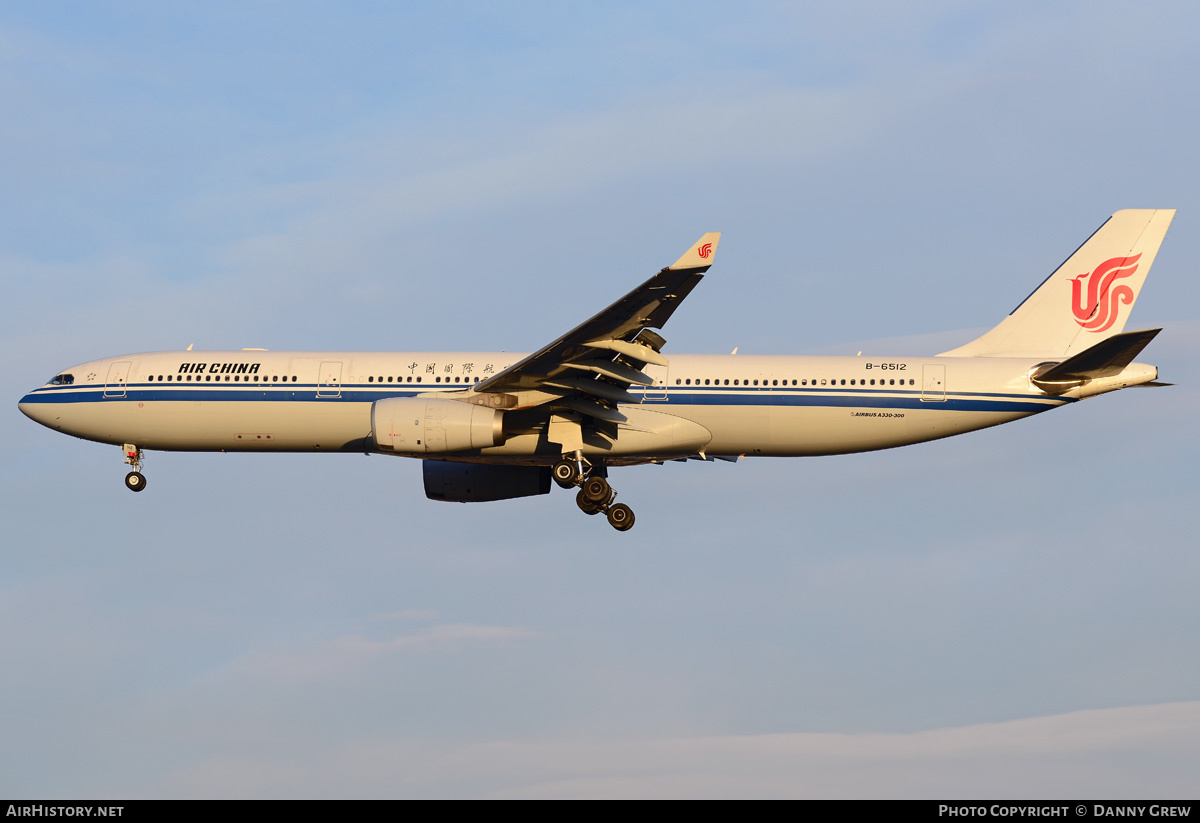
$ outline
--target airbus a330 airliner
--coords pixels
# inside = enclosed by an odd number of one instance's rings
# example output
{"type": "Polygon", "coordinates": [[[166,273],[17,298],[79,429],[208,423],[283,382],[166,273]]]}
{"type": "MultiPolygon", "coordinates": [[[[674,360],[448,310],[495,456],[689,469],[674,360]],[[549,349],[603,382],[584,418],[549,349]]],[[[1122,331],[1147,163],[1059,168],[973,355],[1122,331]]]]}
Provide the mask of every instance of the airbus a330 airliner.
{"type": "Polygon", "coordinates": [[[635,517],[607,482],[608,468],[675,460],[846,454],[918,443],[1005,423],[1114,390],[1157,381],[1157,368],[1132,361],[1160,330],[1122,331],[1173,216],[1174,210],[1119,210],[997,326],[972,342],[933,357],[832,357],[665,355],[660,329],[711,267],[720,233],[705,234],[677,261],[592,318],[527,357],[499,352],[358,352],[170,351],[113,357],[74,365],[19,400],[20,411],[45,426],[83,439],[122,445],[128,489],[143,491],[142,450],[379,453],[422,458],[425,494],[433,500],[475,502],[547,494],[553,482],[577,490],[576,503],[587,515],[603,512],[618,531],[630,529],[635,517]]]}

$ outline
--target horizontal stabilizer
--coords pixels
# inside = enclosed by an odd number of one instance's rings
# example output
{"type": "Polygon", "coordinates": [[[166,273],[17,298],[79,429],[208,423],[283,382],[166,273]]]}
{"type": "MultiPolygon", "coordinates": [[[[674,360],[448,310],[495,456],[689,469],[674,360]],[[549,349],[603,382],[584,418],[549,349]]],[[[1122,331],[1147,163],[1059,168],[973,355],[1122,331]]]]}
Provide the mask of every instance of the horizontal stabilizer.
{"type": "Polygon", "coordinates": [[[1162,329],[1152,329],[1118,334],[1105,339],[1093,346],[1063,361],[1035,374],[1032,379],[1035,384],[1060,384],[1111,376],[1121,373],[1162,329]]]}

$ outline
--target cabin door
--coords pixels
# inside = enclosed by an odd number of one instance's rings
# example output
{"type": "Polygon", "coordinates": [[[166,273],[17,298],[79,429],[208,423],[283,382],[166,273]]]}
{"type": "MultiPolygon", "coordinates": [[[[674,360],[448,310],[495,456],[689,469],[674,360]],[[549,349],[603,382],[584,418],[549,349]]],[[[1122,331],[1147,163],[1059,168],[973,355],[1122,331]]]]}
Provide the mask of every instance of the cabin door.
{"type": "Polygon", "coordinates": [[[339,398],[341,391],[341,379],[342,361],[327,361],[321,363],[319,375],[317,397],[322,398],[339,398]]]}
{"type": "Polygon", "coordinates": [[[644,387],[643,401],[668,401],[667,383],[669,370],[669,366],[660,366],[647,363],[643,370],[647,376],[653,379],[653,384],[644,387]]]}
{"type": "Polygon", "coordinates": [[[108,398],[122,398],[126,396],[126,384],[128,379],[131,363],[130,361],[122,361],[111,365],[106,382],[103,397],[108,398]]]}
{"type": "Polygon", "coordinates": [[[923,366],[922,402],[937,402],[946,400],[945,375],[946,366],[942,364],[927,364],[923,366]]]}

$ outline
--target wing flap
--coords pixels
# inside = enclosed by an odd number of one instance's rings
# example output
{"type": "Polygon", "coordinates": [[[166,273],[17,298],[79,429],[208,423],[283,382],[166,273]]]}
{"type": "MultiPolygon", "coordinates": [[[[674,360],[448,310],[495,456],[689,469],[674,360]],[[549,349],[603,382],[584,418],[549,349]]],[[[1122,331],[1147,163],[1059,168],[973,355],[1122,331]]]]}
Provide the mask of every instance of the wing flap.
{"type": "Polygon", "coordinates": [[[560,404],[573,410],[607,422],[620,424],[628,421],[628,416],[615,409],[581,397],[571,396],[563,399],[560,404]]]}
{"type": "Polygon", "coordinates": [[[585,347],[615,351],[629,358],[645,363],[662,366],[669,366],[669,360],[658,352],[649,347],[638,342],[632,342],[615,339],[605,339],[583,343],[585,347]]]}
{"type": "Polygon", "coordinates": [[[602,380],[568,376],[545,379],[542,384],[548,387],[566,389],[583,393],[618,403],[636,404],[640,402],[640,398],[630,394],[623,389],[617,386],[602,380]]]}
{"type": "Polygon", "coordinates": [[[647,385],[653,385],[653,379],[640,370],[611,361],[569,361],[563,364],[566,368],[594,373],[628,384],[647,385]]]}

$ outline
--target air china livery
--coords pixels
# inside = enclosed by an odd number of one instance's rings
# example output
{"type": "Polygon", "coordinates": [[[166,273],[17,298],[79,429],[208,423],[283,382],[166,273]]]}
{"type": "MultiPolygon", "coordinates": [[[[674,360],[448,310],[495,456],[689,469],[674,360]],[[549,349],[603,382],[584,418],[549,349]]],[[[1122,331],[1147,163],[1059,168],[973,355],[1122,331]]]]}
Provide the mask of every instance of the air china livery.
{"type": "Polygon", "coordinates": [[[621,532],[633,526],[634,514],[607,482],[609,468],[690,459],[734,461],[749,456],[808,456],[853,453],[919,443],[1005,423],[1121,388],[1156,383],[1157,367],[1132,361],[1160,330],[1122,331],[1175,211],[1171,210],[1119,210],[996,327],[967,344],[933,357],[829,357],[665,354],[661,328],[712,265],[720,234],[706,233],[683,256],[606,309],[529,356],[495,352],[373,352],[171,351],[113,357],[72,366],[19,400],[20,411],[42,425],[80,438],[122,446],[129,490],[144,490],[143,451],[367,452],[420,458],[427,497],[444,501],[491,501],[549,493],[552,481],[576,492],[576,504],[587,514],[605,513],[610,524],[621,532]]]}

